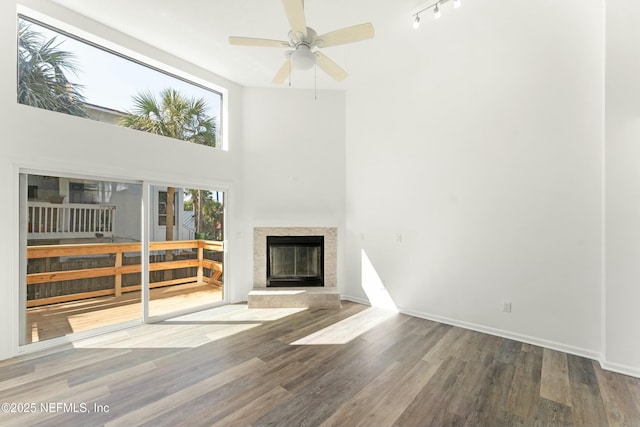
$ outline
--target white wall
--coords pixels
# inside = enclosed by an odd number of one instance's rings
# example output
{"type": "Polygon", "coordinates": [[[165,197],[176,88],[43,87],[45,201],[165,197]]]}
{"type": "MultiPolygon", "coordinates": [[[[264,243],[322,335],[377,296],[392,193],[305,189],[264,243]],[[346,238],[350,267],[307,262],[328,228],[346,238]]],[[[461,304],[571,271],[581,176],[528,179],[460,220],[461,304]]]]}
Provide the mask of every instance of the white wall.
{"type": "MultiPolygon", "coordinates": [[[[253,257],[252,246],[253,227],[274,226],[327,226],[338,227],[338,288],[344,283],[344,243],[345,191],[345,96],[343,92],[333,91],[319,91],[316,101],[311,90],[245,88],[243,105],[244,109],[244,204],[247,217],[244,239],[250,243],[244,257],[250,261],[253,257]]],[[[252,286],[251,281],[247,283],[249,291],[252,286]]]]}
{"type": "Polygon", "coordinates": [[[603,22],[601,1],[569,2],[476,1],[450,13],[436,24],[425,18],[419,31],[407,35],[407,45],[388,59],[404,65],[385,76],[347,92],[347,273],[348,295],[366,301],[360,278],[361,249],[365,252],[400,310],[596,357],[600,348],[601,223],[601,175],[603,79],[603,22]],[[502,301],[512,301],[512,314],[502,313],[502,301]]]}
{"type": "MultiPolygon", "coordinates": [[[[18,339],[18,285],[19,281],[18,224],[18,169],[22,167],[47,171],[82,174],[113,179],[144,180],[202,187],[224,185],[230,188],[230,217],[227,222],[232,237],[236,227],[241,229],[242,198],[233,196],[242,192],[242,88],[210,73],[56,6],[46,1],[27,1],[31,6],[67,23],[156,60],[228,89],[230,150],[226,152],[111,125],[16,104],[15,80],[16,58],[16,4],[12,2],[0,2],[0,49],[2,68],[0,82],[0,102],[2,115],[3,133],[0,149],[0,191],[6,198],[5,208],[0,210],[0,234],[5,236],[0,242],[0,360],[16,353],[18,339]],[[180,159],[186,167],[176,168],[176,159],[180,159]]],[[[226,279],[231,282],[231,301],[242,300],[247,297],[234,291],[233,282],[242,279],[244,265],[240,257],[231,257],[226,279]]],[[[242,252],[242,242],[230,239],[231,250],[242,252]]]]}
{"type": "Polygon", "coordinates": [[[606,251],[607,259],[606,282],[606,367],[640,375],[640,276],[640,27],[640,3],[618,0],[607,0],[606,124],[606,226],[606,251]]]}

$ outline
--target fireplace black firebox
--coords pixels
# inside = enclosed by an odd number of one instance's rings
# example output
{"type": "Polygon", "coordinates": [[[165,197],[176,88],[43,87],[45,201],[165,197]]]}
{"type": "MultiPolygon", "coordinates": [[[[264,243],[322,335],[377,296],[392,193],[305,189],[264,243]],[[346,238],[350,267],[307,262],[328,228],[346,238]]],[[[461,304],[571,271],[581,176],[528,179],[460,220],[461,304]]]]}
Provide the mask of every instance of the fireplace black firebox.
{"type": "Polygon", "coordinates": [[[324,236],[267,236],[267,287],[293,287],[324,286],[324,236]]]}

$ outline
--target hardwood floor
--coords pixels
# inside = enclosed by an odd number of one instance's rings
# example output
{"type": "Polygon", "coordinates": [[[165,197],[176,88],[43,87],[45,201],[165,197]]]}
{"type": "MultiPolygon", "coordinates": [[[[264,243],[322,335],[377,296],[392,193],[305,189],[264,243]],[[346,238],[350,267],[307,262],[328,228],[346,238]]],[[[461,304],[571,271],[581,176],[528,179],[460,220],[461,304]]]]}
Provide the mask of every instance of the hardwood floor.
{"type": "Polygon", "coordinates": [[[601,370],[597,362],[559,352],[399,314],[392,314],[345,301],[341,310],[249,309],[244,305],[232,305],[80,341],[76,344],[0,362],[0,402],[6,402],[0,413],[1,426],[249,426],[463,426],[539,426],[554,425],[599,426],[640,425],[640,380],[601,370]]]}

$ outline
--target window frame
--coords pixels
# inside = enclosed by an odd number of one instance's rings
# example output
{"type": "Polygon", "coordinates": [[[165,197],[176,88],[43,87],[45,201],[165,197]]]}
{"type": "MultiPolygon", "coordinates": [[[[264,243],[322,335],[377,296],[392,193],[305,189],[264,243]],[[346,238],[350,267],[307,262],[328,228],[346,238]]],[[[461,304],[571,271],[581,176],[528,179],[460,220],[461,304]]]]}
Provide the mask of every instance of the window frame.
{"type": "MultiPolygon", "coordinates": [[[[17,21],[21,19],[75,40],[119,57],[154,71],[179,80],[198,88],[215,93],[221,97],[217,134],[219,138],[215,148],[224,151],[229,151],[229,141],[228,130],[229,126],[228,115],[228,100],[229,92],[227,88],[211,81],[194,75],[119,44],[112,42],[97,35],[51,17],[18,4],[16,18],[16,44],[17,42],[17,21]]],[[[139,41],[124,33],[120,33],[125,37],[137,42],[139,41]]],[[[180,61],[186,61],[174,55],[168,54],[180,61]]],[[[157,50],[156,46],[146,45],[152,49],[157,50]]]]}

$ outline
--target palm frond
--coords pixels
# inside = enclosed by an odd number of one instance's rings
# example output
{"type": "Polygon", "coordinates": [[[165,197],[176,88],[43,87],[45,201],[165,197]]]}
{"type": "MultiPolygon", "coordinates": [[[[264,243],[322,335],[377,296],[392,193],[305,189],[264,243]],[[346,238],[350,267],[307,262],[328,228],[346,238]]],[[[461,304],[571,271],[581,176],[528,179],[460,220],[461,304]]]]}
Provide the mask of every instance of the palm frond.
{"type": "Polygon", "coordinates": [[[85,98],[82,93],[83,86],[70,81],[67,75],[72,74],[77,75],[78,66],[72,53],[60,49],[62,42],[58,42],[56,37],[47,40],[43,35],[33,30],[28,22],[20,19],[18,31],[18,80],[17,99],[20,103],[50,110],[86,117],[87,113],[84,109],[85,98]]]}
{"type": "Polygon", "coordinates": [[[134,110],[126,115],[119,123],[123,126],[128,127],[178,139],[214,147],[216,146],[216,122],[214,118],[207,115],[208,106],[204,98],[187,98],[175,89],[167,88],[161,91],[158,98],[150,92],[142,92],[133,97],[134,110]]]}

